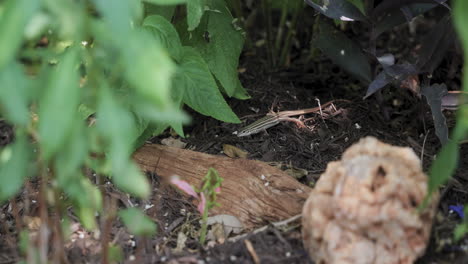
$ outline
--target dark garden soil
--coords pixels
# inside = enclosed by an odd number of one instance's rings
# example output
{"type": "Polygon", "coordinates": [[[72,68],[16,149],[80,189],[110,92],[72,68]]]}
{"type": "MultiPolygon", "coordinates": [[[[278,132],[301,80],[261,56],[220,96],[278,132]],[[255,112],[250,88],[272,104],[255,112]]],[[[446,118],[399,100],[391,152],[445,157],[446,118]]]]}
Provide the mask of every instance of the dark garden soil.
{"type": "MultiPolygon", "coordinates": [[[[233,145],[248,152],[249,158],[269,162],[281,162],[284,168],[296,167],[308,171],[297,180],[312,187],[325,170],[328,162],[340,159],[345,149],[365,136],[373,136],[389,144],[411,147],[422,160],[426,172],[429,168],[441,146],[435,134],[431,114],[426,103],[407,90],[389,86],[383,90],[383,102],[379,104],[373,96],[363,101],[366,88],[324,57],[318,55],[306,63],[299,50],[291,52],[291,63],[288,70],[271,70],[265,59],[263,47],[257,47],[243,53],[239,69],[241,81],[252,98],[248,100],[228,100],[234,111],[243,120],[243,124],[228,124],[191,112],[194,124],[186,128],[187,137],[181,140],[189,144],[185,148],[222,156],[223,144],[233,145]],[[325,119],[313,114],[305,116],[307,128],[299,128],[293,123],[284,122],[261,133],[251,136],[239,138],[233,132],[263,116],[271,110],[276,111],[303,109],[318,106],[317,98],[322,104],[335,99],[335,107],[342,110],[341,114],[325,119]],[[387,120],[382,113],[390,114],[387,120]]],[[[101,246],[100,235],[109,235],[109,240],[122,248],[124,263],[255,263],[257,258],[262,263],[311,263],[302,245],[299,220],[280,226],[269,225],[263,232],[250,231],[237,238],[230,238],[225,241],[209,241],[208,246],[202,247],[198,242],[199,217],[193,205],[172,188],[162,185],[157,175],[148,175],[153,185],[153,194],[149,202],[131,199],[108,184],[103,184],[101,188],[106,191],[105,212],[115,207],[127,207],[137,204],[158,223],[158,233],[152,238],[133,238],[118,221],[102,220],[100,234],[87,232],[77,225],[71,237],[82,242],[69,245],[52,244],[54,249],[67,248],[69,263],[97,263],[101,261],[100,254],[101,246]],[[185,235],[185,246],[178,245],[185,235]]],[[[460,205],[468,203],[467,187],[468,181],[468,148],[466,144],[461,146],[461,157],[459,166],[452,180],[441,189],[441,200],[433,229],[431,241],[426,253],[417,263],[468,263],[468,238],[455,242],[453,238],[454,227],[461,221],[459,215],[449,210],[450,205],[460,205]]],[[[29,182],[19,197],[1,206],[0,249],[0,263],[15,263],[22,258],[17,243],[19,235],[17,225],[23,218],[23,231],[26,227],[34,236],[39,234],[40,218],[38,192],[35,182],[29,182]]],[[[402,52],[396,53],[398,59],[414,51],[412,45],[399,43],[398,39],[419,38],[410,36],[405,27],[387,37],[386,43],[402,52]]],[[[444,79],[452,64],[448,56],[434,75],[434,82],[444,82],[452,89],[460,87],[459,73],[449,80],[444,79]]],[[[0,127],[0,142],[8,141],[11,134],[10,128],[2,123],[0,127]]],[[[445,111],[449,126],[453,128],[455,116],[454,112],[445,111]]],[[[157,143],[172,135],[167,132],[151,141],[157,143]]],[[[48,221],[59,223],[52,215],[48,221]]],[[[70,210],[71,219],[77,219],[70,210]]]]}

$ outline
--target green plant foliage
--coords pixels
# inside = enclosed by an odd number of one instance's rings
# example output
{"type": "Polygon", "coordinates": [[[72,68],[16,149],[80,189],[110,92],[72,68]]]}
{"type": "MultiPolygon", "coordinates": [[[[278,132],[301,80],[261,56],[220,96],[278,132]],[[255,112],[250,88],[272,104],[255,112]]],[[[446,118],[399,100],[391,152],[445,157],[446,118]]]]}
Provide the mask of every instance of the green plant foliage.
{"type": "Polygon", "coordinates": [[[188,32],[178,27],[182,42],[185,45],[194,47],[201,55],[206,62],[209,68],[221,85],[228,96],[233,96],[239,89],[243,90],[238,81],[237,73],[238,59],[243,46],[244,38],[239,30],[236,29],[232,23],[233,19],[223,0],[212,0],[208,10],[205,13],[200,24],[194,31],[188,32]]]}
{"type": "Polygon", "coordinates": [[[119,212],[119,215],[125,225],[129,230],[132,234],[142,236],[150,236],[156,233],[156,224],[139,210],[135,208],[128,208],[119,212]]]}
{"type": "MultiPolygon", "coordinates": [[[[456,168],[458,159],[458,142],[464,138],[468,131],[468,110],[466,105],[461,105],[458,112],[458,121],[454,130],[450,141],[443,147],[436,160],[431,167],[430,174],[430,191],[433,191],[438,186],[446,182],[450,177],[456,168]]],[[[466,12],[468,9],[468,2],[461,0],[457,0],[454,4],[454,10],[453,12],[455,25],[464,48],[465,60],[466,62],[468,58],[468,18],[466,12]]],[[[463,75],[463,90],[468,93],[468,68],[464,66],[463,75]]]]}
{"type": "Polygon", "coordinates": [[[0,84],[2,85],[2,89],[0,89],[0,112],[2,113],[12,122],[23,126],[27,124],[29,119],[29,111],[28,107],[30,90],[29,80],[26,77],[20,65],[16,63],[11,63],[2,71],[0,71],[0,84]]]}
{"type": "Polygon", "coordinates": [[[240,123],[240,121],[227,104],[219,91],[215,81],[202,57],[194,48],[188,47],[183,47],[181,63],[178,71],[174,79],[174,86],[177,87],[175,93],[179,94],[183,97],[182,101],[200,113],[228,122],[240,123]]]}
{"type": "MultiPolygon", "coordinates": [[[[203,114],[228,122],[240,122],[223,98],[222,89],[230,96],[247,97],[237,77],[237,68],[243,37],[232,25],[232,17],[223,0],[154,0],[114,1],[110,3],[104,0],[78,1],[48,0],[6,0],[0,3],[0,117],[13,125],[15,130],[15,141],[0,149],[0,201],[3,202],[16,194],[27,178],[39,177],[44,191],[54,197],[64,197],[46,206],[59,215],[70,206],[86,228],[97,228],[97,217],[103,206],[101,190],[94,184],[108,178],[121,190],[138,197],[149,197],[151,189],[146,177],[132,160],[131,155],[136,146],[170,126],[183,136],[182,126],[190,120],[182,110],[187,105],[203,114]],[[209,28],[213,33],[213,45],[205,46],[187,40],[183,46],[179,34],[196,36],[200,32],[205,32],[209,28]],[[180,12],[174,7],[179,4],[186,4],[187,12],[180,12]],[[85,168],[93,169],[92,175],[84,175],[85,168]],[[185,26],[177,31],[175,25],[183,22],[185,26]],[[209,61],[215,53],[217,62],[209,61]],[[218,62],[227,67],[214,66],[218,62]],[[220,52],[224,52],[222,60],[220,52]]],[[[156,226],[135,208],[121,212],[121,216],[135,234],[153,234],[156,226]]]]}
{"type": "Polygon", "coordinates": [[[0,69],[3,69],[8,62],[12,61],[16,54],[16,53],[20,48],[24,35],[19,32],[23,32],[28,22],[39,7],[39,0],[8,0],[4,5],[4,9],[2,13],[2,17],[0,19],[0,69]]]}
{"type": "Polygon", "coordinates": [[[25,178],[28,176],[29,170],[29,163],[31,156],[31,147],[29,144],[25,134],[23,133],[17,135],[16,142],[10,146],[8,146],[0,151],[0,183],[0,202],[2,202],[14,195],[21,187],[25,178]]]}
{"type": "Polygon", "coordinates": [[[187,2],[187,0],[143,0],[146,2],[159,5],[173,5],[182,4],[187,2]]]}
{"type": "Polygon", "coordinates": [[[76,109],[78,107],[80,96],[79,82],[77,67],[78,52],[76,48],[71,48],[65,52],[63,58],[56,67],[50,72],[50,76],[42,96],[39,101],[39,114],[40,118],[38,130],[40,139],[41,148],[43,153],[44,159],[48,160],[53,156],[66,141],[74,125],[76,109]]]}
{"type": "Polygon", "coordinates": [[[191,0],[187,2],[187,18],[188,30],[191,31],[195,29],[199,24],[204,13],[205,12],[206,0],[191,0]]]}
{"type": "Polygon", "coordinates": [[[159,42],[161,46],[168,50],[172,58],[173,58],[177,61],[180,61],[180,56],[182,45],[179,36],[174,26],[165,18],[161,16],[157,15],[153,15],[145,18],[142,25],[149,29],[148,30],[152,32],[155,40],[159,42]]]}
{"type": "MultiPolygon", "coordinates": [[[[444,183],[448,180],[455,170],[457,166],[459,157],[459,150],[458,143],[466,137],[468,133],[468,106],[464,104],[459,107],[456,127],[452,132],[452,136],[448,143],[444,145],[430,169],[430,174],[429,191],[433,192],[439,185],[444,183]]],[[[453,11],[454,23],[460,39],[461,39],[464,50],[464,55],[465,61],[468,61],[468,18],[467,14],[468,6],[468,2],[463,0],[454,0],[453,11]]],[[[468,229],[468,220],[465,218],[462,224],[458,226],[454,233],[456,239],[460,238],[465,234],[468,229]]],[[[463,73],[463,91],[468,92],[468,67],[464,66],[463,73]]]]}

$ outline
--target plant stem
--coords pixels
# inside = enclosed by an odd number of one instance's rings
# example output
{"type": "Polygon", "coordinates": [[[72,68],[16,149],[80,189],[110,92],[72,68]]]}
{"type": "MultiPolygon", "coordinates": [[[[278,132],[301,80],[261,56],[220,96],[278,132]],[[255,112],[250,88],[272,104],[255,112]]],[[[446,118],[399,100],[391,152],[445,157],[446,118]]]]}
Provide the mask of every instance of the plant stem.
{"type": "Polygon", "coordinates": [[[200,233],[200,243],[203,247],[204,242],[205,243],[207,231],[207,226],[208,210],[208,206],[206,206],[203,213],[202,219],[202,223],[200,233]]]}
{"type": "Polygon", "coordinates": [[[264,20],[264,21],[266,28],[266,37],[267,53],[268,61],[270,66],[275,65],[276,65],[276,61],[274,57],[273,56],[272,35],[271,11],[271,9],[268,0],[262,0],[261,3],[264,20]]]}
{"type": "Polygon", "coordinates": [[[285,64],[286,58],[290,50],[292,38],[296,32],[297,23],[299,15],[301,14],[303,9],[302,10],[303,2],[301,1],[297,1],[297,5],[294,11],[294,14],[289,28],[288,33],[283,46],[280,57],[280,65],[282,66],[285,64]]]}
{"type": "Polygon", "coordinates": [[[287,1],[284,1],[283,3],[281,16],[279,25],[278,26],[278,30],[276,38],[275,47],[275,57],[279,55],[280,50],[280,46],[282,38],[283,32],[285,25],[286,20],[288,12],[287,13],[288,9],[287,1]]]}

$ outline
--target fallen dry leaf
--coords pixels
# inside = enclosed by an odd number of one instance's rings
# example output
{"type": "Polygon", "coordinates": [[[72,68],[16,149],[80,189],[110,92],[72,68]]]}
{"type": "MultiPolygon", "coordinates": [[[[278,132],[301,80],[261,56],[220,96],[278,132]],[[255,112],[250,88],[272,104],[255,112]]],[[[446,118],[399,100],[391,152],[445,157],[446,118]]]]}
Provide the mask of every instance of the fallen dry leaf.
{"type": "Polygon", "coordinates": [[[228,157],[235,158],[247,158],[248,154],[248,152],[242,150],[232,145],[227,144],[223,144],[223,151],[228,157]]]}
{"type": "Polygon", "coordinates": [[[180,138],[176,138],[178,139],[172,137],[168,137],[161,140],[161,144],[172,147],[175,147],[180,149],[184,149],[187,144],[187,143],[181,141],[180,138]]]}

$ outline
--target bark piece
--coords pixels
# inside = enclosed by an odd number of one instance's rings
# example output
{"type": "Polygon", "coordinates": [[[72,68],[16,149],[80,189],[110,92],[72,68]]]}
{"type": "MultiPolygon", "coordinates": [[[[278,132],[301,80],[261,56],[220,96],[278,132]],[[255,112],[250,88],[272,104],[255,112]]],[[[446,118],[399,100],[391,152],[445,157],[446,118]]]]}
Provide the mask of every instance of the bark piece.
{"type": "Polygon", "coordinates": [[[311,189],[291,177],[284,172],[263,162],[244,159],[235,159],[207,154],[183,149],[153,144],[147,144],[136,151],[133,156],[134,159],[144,171],[156,172],[161,177],[167,179],[173,175],[177,175],[192,185],[199,186],[209,168],[214,167],[224,179],[221,192],[217,199],[221,206],[212,210],[211,214],[228,214],[236,217],[241,221],[245,228],[250,229],[270,222],[288,218],[301,213],[303,204],[307,198],[311,189]]]}
{"type": "Polygon", "coordinates": [[[345,151],[341,160],[336,162],[330,162],[304,205],[302,223],[302,234],[305,247],[311,257],[318,263],[387,263],[391,264],[402,263],[412,263],[424,253],[429,238],[433,218],[438,200],[437,194],[434,196],[429,205],[422,213],[418,213],[417,209],[424,199],[427,192],[427,177],[423,172],[418,158],[410,148],[391,146],[371,137],[366,137],[345,151]]]}

